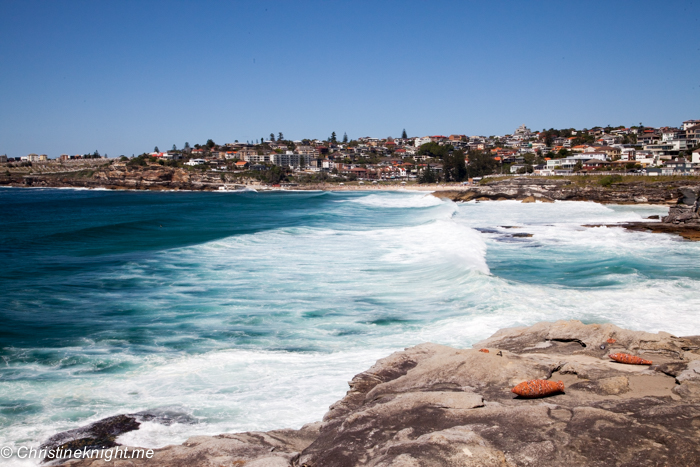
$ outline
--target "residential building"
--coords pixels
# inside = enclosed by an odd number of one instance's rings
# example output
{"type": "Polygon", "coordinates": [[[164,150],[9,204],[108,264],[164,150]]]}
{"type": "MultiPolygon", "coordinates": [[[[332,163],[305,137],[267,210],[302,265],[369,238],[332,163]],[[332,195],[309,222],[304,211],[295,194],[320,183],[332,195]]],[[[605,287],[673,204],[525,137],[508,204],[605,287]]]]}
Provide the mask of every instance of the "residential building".
{"type": "Polygon", "coordinates": [[[608,145],[618,144],[622,142],[622,137],[615,135],[603,135],[598,141],[602,142],[605,145],[610,146],[608,145]]]}
{"type": "Polygon", "coordinates": [[[527,128],[525,124],[522,124],[515,130],[513,136],[519,137],[522,138],[527,138],[531,136],[532,134],[531,129],[527,128]]]}
{"type": "Polygon", "coordinates": [[[700,150],[697,150],[693,152],[691,158],[692,158],[691,161],[693,164],[700,164],[700,150]]]}
{"type": "Polygon", "coordinates": [[[650,151],[660,156],[671,156],[678,155],[682,151],[689,149],[686,140],[669,140],[671,141],[661,142],[657,144],[653,144],[645,145],[644,148],[645,150],[650,151]]]}
{"type": "Polygon", "coordinates": [[[426,136],[427,137],[421,137],[415,138],[414,142],[414,146],[417,147],[419,147],[423,145],[424,144],[430,143],[431,141],[430,137],[426,136]]]}
{"type": "Polygon", "coordinates": [[[688,145],[694,146],[700,144],[700,124],[698,124],[685,129],[685,138],[688,145]]]}
{"type": "Polygon", "coordinates": [[[287,151],[282,154],[275,153],[271,154],[271,162],[276,165],[280,166],[296,168],[300,166],[300,158],[304,156],[300,155],[291,151],[287,151]]]}
{"type": "Polygon", "coordinates": [[[595,153],[605,153],[610,159],[615,158],[621,156],[621,150],[619,147],[601,146],[591,146],[583,150],[584,154],[595,153]]]}
{"type": "Polygon", "coordinates": [[[602,168],[610,165],[610,162],[603,160],[595,159],[592,159],[582,162],[582,167],[585,169],[590,170],[602,168]]]}
{"type": "Polygon", "coordinates": [[[531,149],[534,151],[542,151],[546,148],[546,144],[541,142],[532,142],[530,145],[531,149]]]}
{"type": "Polygon", "coordinates": [[[681,130],[674,128],[666,128],[662,131],[661,138],[661,142],[667,142],[682,139],[681,130]]]}
{"type": "Polygon", "coordinates": [[[700,120],[688,120],[683,122],[683,130],[687,130],[687,129],[697,125],[700,125],[700,120]]]}
{"type": "Polygon", "coordinates": [[[297,146],[296,149],[296,153],[300,155],[302,155],[307,158],[314,158],[318,157],[321,153],[320,150],[315,147],[311,146],[297,146]]]}
{"type": "Polygon", "coordinates": [[[246,155],[243,159],[244,160],[251,163],[263,163],[267,162],[268,163],[272,162],[272,157],[270,151],[261,151],[261,153],[250,154],[246,155]]]}
{"type": "Polygon", "coordinates": [[[644,167],[653,166],[658,165],[659,161],[659,156],[650,151],[636,151],[635,156],[635,161],[644,167]]]}
{"type": "Polygon", "coordinates": [[[642,145],[654,144],[654,143],[659,141],[660,140],[660,136],[656,134],[652,133],[644,133],[637,136],[637,144],[642,145]]]}
{"type": "Polygon", "coordinates": [[[249,161],[248,157],[252,156],[257,155],[257,151],[255,148],[251,147],[244,147],[246,148],[242,148],[237,152],[237,156],[239,160],[249,161]]]}
{"type": "Polygon", "coordinates": [[[635,159],[635,153],[636,153],[635,149],[631,148],[622,148],[621,151],[620,160],[627,161],[634,161],[635,159]]]}

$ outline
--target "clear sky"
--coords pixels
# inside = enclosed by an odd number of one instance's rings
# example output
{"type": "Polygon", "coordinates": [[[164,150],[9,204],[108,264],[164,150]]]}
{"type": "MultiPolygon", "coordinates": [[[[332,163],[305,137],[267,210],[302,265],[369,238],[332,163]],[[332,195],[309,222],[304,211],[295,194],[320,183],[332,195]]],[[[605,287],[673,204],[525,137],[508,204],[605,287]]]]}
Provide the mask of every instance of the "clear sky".
{"type": "Polygon", "coordinates": [[[679,125],[683,120],[700,118],[700,1],[346,1],[98,1],[0,1],[0,153],[18,157],[33,152],[51,156],[99,151],[112,157],[196,143],[255,140],[282,131],[287,139],[326,138],[334,131],[340,136],[399,136],[404,127],[411,137],[433,134],[504,135],[524,123],[534,130],[602,125],[679,125]]]}

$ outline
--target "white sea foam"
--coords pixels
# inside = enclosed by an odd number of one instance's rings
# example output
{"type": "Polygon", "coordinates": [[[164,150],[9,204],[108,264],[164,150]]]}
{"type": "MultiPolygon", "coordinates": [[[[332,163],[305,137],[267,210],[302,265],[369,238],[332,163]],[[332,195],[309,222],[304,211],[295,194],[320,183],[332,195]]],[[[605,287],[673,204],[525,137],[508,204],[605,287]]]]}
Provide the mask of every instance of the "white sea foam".
{"type": "Polygon", "coordinates": [[[395,193],[385,194],[372,194],[347,201],[367,206],[383,208],[422,208],[435,206],[448,203],[430,194],[410,192],[411,194],[404,193],[400,194],[395,193]]]}
{"type": "Polygon", "coordinates": [[[67,356],[84,357],[85,364],[71,366],[60,362],[50,368],[34,364],[17,365],[22,371],[42,377],[19,383],[0,381],[0,392],[43,408],[20,425],[0,421],[0,444],[37,444],[52,434],[112,415],[162,407],[177,407],[198,420],[197,424],[145,422],[140,430],[123,435],[118,441],[134,446],[155,447],[181,442],[192,435],[292,427],[320,419],[328,406],[343,395],[352,376],[393,351],[425,341],[466,347],[504,327],[561,319],[580,319],[586,322],[611,322],[627,328],[700,335],[700,275],[696,261],[700,244],[681,241],[675,236],[626,231],[615,227],[586,227],[582,224],[611,224],[665,213],[665,206],[607,206],[591,203],[569,202],[523,204],[511,201],[455,204],[419,194],[374,193],[334,204],[336,215],[364,221],[359,224],[307,225],[269,230],[212,241],[133,261],[103,280],[142,283],[138,292],[112,297],[125,307],[153,314],[154,353],[113,352],[125,342],[95,340],[83,347],[64,349],[67,356]],[[90,374],[89,367],[125,364],[128,370],[90,374]],[[191,352],[175,353],[168,341],[174,341],[191,352]],[[530,233],[533,237],[515,238],[513,233],[530,233]]]}

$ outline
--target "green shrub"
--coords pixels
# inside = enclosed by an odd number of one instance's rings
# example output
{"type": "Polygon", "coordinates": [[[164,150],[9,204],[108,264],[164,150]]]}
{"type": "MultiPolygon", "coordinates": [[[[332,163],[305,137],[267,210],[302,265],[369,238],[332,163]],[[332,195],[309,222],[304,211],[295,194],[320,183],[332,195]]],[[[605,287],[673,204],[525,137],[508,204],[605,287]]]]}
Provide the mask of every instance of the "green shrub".
{"type": "Polygon", "coordinates": [[[604,187],[610,187],[612,184],[621,182],[623,178],[619,175],[606,175],[608,176],[603,176],[600,180],[600,185],[604,187]]]}

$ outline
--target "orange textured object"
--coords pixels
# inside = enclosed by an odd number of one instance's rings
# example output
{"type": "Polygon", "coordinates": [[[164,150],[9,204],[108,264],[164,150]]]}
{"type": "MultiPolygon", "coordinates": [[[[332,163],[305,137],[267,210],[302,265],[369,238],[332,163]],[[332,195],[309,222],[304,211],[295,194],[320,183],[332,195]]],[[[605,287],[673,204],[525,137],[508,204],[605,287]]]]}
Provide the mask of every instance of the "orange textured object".
{"type": "Polygon", "coordinates": [[[520,383],[510,390],[519,396],[527,398],[537,398],[560,392],[564,392],[564,383],[561,381],[556,382],[547,380],[531,380],[520,383]]]}
{"type": "Polygon", "coordinates": [[[609,338],[608,340],[607,338],[607,343],[610,344],[614,344],[616,341],[617,340],[613,338],[609,338]]]}
{"type": "Polygon", "coordinates": [[[609,357],[614,360],[618,362],[627,364],[644,365],[651,365],[653,361],[643,359],[639,357],[628,354],[622,353],[616,353],[614,354],[610,354],[609,357]]]}
{"type": "Polygon", "coordinates": [[[487,349],[483,349],[483,348],[479,350],[479,352],[488,353],[489,353],[489,350],[487,349]]]}

